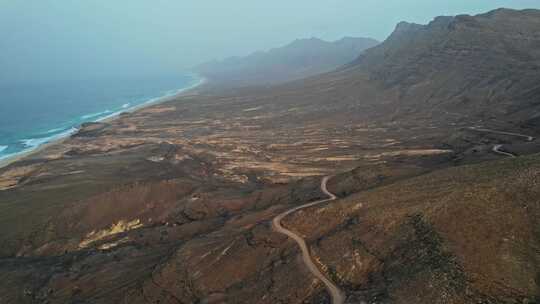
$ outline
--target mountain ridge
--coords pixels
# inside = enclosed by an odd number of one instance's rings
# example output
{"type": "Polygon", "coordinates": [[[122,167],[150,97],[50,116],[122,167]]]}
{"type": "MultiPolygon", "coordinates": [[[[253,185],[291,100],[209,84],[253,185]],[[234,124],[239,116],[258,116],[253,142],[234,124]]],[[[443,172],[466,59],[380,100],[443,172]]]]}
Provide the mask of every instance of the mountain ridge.
{"type": "Polygon", "coordinates": [[[363,51],[378,44],[376,40],[369,38],[344,37],[331,43],[312,36],[313,38],[297,39],[282,47],[274,48],[267,51],[258,51],[244,57],[236,56],[220,60],[216,60],[198,65],[194,70],[214,82],[214,85],[220,84],[228,86],[272,85],[311,76],[330,71],[353,60],[363,51]]]}
{"type": "Polygon", "coordinates": [[[540,11],[532,9],[520,10],[501,9],[473,16],[467,15],[460,15],[453,17],[437,17],[425,26],[403,22],[398,24],[392,34],[379,45],[367,50],[354,61],[343,67],[335,77],[367,79],[366,84],[378,86],[379,94],[390,100],[398,112],[412,111],[421,114],[430,115],[426,110],[455,111],[477,118],[506,115],[510,115],[516,120],[524,122],[531,112],[540,113],[534,98],[539,91],[540,71],[540,11]],[[498,107],[488,106],[498,103],[498,107]]]}

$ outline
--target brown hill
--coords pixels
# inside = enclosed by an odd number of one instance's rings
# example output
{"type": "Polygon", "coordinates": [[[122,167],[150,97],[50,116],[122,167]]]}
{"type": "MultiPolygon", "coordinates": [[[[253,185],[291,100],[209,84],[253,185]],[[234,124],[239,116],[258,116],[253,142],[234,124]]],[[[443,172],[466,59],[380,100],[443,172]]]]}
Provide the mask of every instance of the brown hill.
{"type": "Polygon", "coordinates": [[[265,85],[281,83],[311,76],[333,70],[352,61],[365,50],[380,43],[372,38],[360,38],[346,37],[338,41],[328,42],[316,38],[304,39],[298,39],[288,45],[263,52],[257,52],[245,57],[233,57],[220,61],[214,61],[202,64],[194,68],[197,72],[211,80],[214,85],[218,84],[237,87],[251,85],[265,85]]]}
{"type": "Polygon", "coordinates": [[[503,116],[508,120],[513,119],[524,121],[530,118],[536,118],[540,113],[538,98],[540,91],[540,11],[499,9],[488,13],[475,16],[462,15],[454,17],[437,17],[427,25],[400,23],[393,34],[382,44],[367,51],[348,67],[350,73],[358,72],[368,74],[370,80],[381,83],[385,89],[394,93],[398,102],[396,111],[429,113],[436,110],[440,113],[453,112],[482,119],[499,118],[503,116]]]}
{"type": "MultiPolygon", "coordinates": [[[[536,186],[540,179],[540,158],[538,154],[530,157],[441,170],[421,176],[384,185],[367,188],[336,203],[322,208],[313,208],[291,218],[289,225],[311,238],[313,254],[328,268],[327,273],[361,300],[382,303],[535,303],[540,292],[538,283],[540,234],[540,188],[536,186]]],[[[359,169],[359,176],[372,174],[359,169]]]]}

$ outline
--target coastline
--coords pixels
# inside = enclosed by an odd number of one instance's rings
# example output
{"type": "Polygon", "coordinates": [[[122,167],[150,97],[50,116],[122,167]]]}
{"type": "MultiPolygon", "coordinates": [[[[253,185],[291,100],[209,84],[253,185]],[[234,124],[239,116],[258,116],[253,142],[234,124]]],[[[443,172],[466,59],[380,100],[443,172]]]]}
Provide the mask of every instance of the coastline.
{"type": "MultiPolygon", "coordinates": [[[[199,87],[200,87],[208,82],[208,80],[200,75],[195,76],[200,79],[193,85],[177,90],[175,94],[151,99],[148,101],[121,111],[113,113],[108,116],[94,120],[93,122],[110,122],[116,119],[123,113],[132,113],[155,105],[170,101],[182,96],[199,87]]],[[[65,141],[71,138],[72,135],[77,133],[79,126],[76,126],[77,131],[55,139],[28,150],[0,160],[0,169],[3,169],[11,164],[38,153],[52,146],[63,143],[65,141]]]]}
{"type": "Polygon", "coordinates": [[[110,122],[116,119],[123,113],[132,113],[155,105],[164,103],[170,101],[187,94],[190,91],[202,86],[208,82],[206,78],[198,75],[199,81],[192,85],[182,89],[177,90],[174,94],[151,99],[148,101],[143,103],[126,109],[118,112],[112,113],[111,115],[101,118],[95,120],[94,122],[110,122]]]}

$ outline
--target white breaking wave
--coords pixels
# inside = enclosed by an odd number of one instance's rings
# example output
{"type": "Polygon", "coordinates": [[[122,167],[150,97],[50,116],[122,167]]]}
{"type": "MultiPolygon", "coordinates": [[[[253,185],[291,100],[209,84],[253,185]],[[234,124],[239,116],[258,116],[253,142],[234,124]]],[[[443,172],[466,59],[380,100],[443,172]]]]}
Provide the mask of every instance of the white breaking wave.
{"type": "Polygon", "coordinates": [[[45,143],[50,140],[51,137],[47,137],[45,138],[28,139],[24,139],[20,141],[24,146],[28,148],[32,148],[44,143],[45,143]]]}
{"type": "Polygon", "coordinates": [[[29,149],[33,149],[41,145],[52,141],[58,139],[69,136],[70,135],[76,132],[77,130],[76,128],[72,128],[64,132],[47,137],[39,138],[33,138],[20,140],[21,143],[27,148],[25,152],[29,150],[29,149]]]}
{"type": "Polygon", "coordinates": [[[200,77],[198,81],[190,86],[183,88],[175,90],[171,90],[167,92],[163,95],[159,97],[152,98],[148,100],[137,106],[131,108],[130,110],[136,110],[143,107],[156,103],[170,99],[170,98],[189,90],[190,90],[199,86],[203,84],[207,81],[205,78],[200,77]]]}
{"type": "MultiPolygon", "coordinates": [[[[159,97],[153,98],[139,104],[132,106],[131,103],[126,103],[122,105],[122,111],[116,111],[106,110],[104,111],[80,116],[81,119],[86,120],[100,121],[108,119],[127,111],[131,112],[149,105],[168,100],[172,97],[188,90],[192,89],[205,83],[206,79],[200,77],[197,82],[188,87],[176,90],[172,90],[165,92],[165,94],[159,97]]],[[[23,139],[19,141],[25,148],[21,151],[0,156],[0,160],[8,159],[17,155],[27,153],[33,151],[41,145],[69,136],[77,132],[78,128],[72,127],[66,131],[46,137],[23,139]]],[[[49,134],[58,132],[64,130],[64,128],[54,128],[45,132],[45,134],[49,134]]],[[[9,147],[0,145],[0,153],[9,147]]]]}
{"type": "Polygon", "coordinates": [[[96,122],[100,122],[111,118],[117,116],[123,112],[125,111],[118,111],[116,112],[109,112],[112,113],[108,115],[95,120],[96,122]]]}
{"type": "Polygon", "coordinates": [[[65,129],[63,128],[53,128],[55,129],[51,129],[45,132],[46,134],[55,133],[59,131],[61,131],[65,129]]]}
{"type": "Polygon", "coordinates": [[[205,78],[200,78],[196,83],[190,86],[181,89],[173,90],[167,92],[163,95],[158,97],[151,98],[143,103],[133,106],[129,102],[121,106],[125,110],[113,112],[109,110],[100,113],[92,114],[92,117],[96,117],[103,114],[110,114],[99,118],[94,121],[100,122],[117,116],[126,111],[130,112],[144,107],[153,104],[164,101],[185,91],[189,90],[198,86],[206,82],[205,78]]]}
{"type": "Polygon", "coordinates": [[[102,115],[111,113],[111,111],[110,110],[106,110],[101,112],[89,114],[81,116],[82,119],[89,119],[101,116],[102,115]]]}

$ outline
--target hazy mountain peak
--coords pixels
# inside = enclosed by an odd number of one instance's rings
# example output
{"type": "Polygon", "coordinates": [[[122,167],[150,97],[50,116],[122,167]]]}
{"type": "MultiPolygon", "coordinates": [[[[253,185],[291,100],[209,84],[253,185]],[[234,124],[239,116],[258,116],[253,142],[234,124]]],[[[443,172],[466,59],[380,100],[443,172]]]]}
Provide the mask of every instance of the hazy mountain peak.
{"type": "Polygon", "coordinates": [[[284,47],[276,49],[281,49],[289,47],[297,47],[314,46],[318,46],[327,44],[329,42],[327,42],[315,37],[310,37],[312,38],[300,38],[295,40],[289,44],[284,47]]]}
{"type": "Polygon", "coordinates": [[[406,32],[411,30],[415,30],[421,27],[422,27],[422,25],[414,23],[406,22],[407,21],[402,21],[397,24],[394,30],[393,34],[395,33],[406,32]]]}
{"type": "Polygon", "coordinates": [[[235,57],[218,61],[214,61],[200,65],[195,68],[201,74],[217,83],[224,85],[244,86],[249,85],[274,84],[299,79],[333,70],[354,60],[365,50],[378,44],[379,42],[370,38],[345,37],[332,43],[315,37],[297,39],[282,47],[275,48],[268,51],[259,51],[245,57],[235,57]]]}

